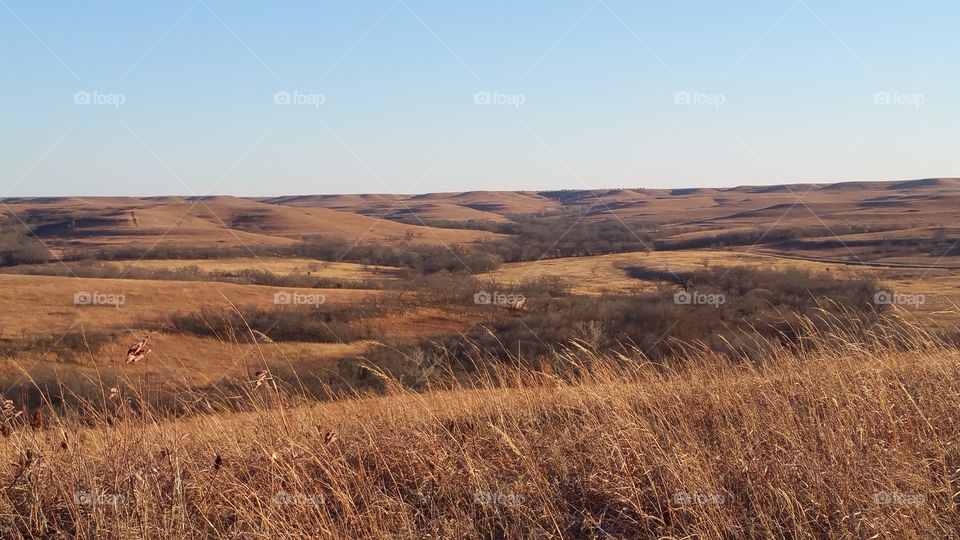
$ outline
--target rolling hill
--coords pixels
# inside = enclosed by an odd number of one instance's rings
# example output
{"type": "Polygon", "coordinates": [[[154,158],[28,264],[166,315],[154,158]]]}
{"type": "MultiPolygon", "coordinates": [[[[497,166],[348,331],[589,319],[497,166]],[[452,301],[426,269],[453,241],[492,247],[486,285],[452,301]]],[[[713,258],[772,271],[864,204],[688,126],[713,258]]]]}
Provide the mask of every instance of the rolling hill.
{"type": "Polygon", "coordinates": [[[788,223],[793,228],[822,228],[826,236],[854,221],[865,231],[912,231],[895,235],[929,237],[939,226],[960,221],[960,178],[935,178],[878,182],[849,182],[821,185],[744,186],[728,188],[582,190],[578,191],[432,193],[415,195],[375,194],[286,196],[263,198],[216,196],[10,198],[1,200],[3,220],[9,225],[25,223],[40,240],[54,249],[129,246],[288,246],[312,235],[335,237],[351,242],[453,245],[495,240],[497,227],[533,216],[565,213],[589,221],[645,222],[672,226],[677,239],[712,236],[720,231],[766,229],[788,223]]]}

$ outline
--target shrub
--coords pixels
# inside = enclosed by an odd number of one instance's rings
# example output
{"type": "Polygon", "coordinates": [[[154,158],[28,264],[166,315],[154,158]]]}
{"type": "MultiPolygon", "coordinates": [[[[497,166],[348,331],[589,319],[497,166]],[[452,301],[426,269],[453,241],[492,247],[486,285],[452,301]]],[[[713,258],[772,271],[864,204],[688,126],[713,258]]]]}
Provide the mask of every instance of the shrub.
{"type": "Polygon", "coordinates": [[[12,266],[24,264],[32,264],[45,262],[49,260],[51,256],[49,249],[41,242],[29,233],[29,229],[19,226],[0,227],[0,266],[12,266]]]}

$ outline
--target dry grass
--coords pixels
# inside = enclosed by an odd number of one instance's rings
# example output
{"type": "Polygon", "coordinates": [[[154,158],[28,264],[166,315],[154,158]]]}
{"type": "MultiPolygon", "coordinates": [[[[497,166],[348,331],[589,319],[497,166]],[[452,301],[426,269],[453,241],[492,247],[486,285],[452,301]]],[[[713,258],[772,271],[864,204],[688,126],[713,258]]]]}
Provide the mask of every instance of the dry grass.
{"type": "MultiPolygon", "coordinates": [[[[924,266],[915,269],[899,268],[866,267],[780,257],[764,253],[721,250],[680,250],[648,253],[624,253],[583,257],[562,258],[505,264],[491,274],[491,278],[509,285],[516,285],[525,281],[546,278],[559,278],[570,284],[571,293],[587,295],[601,295],[607,293],[626,293],[657,288],[660,283],[633,278],[628,275],[627,268],[634,265],[661,271],[678,273],[703,270],[707,268],[729,268],[739,266],[768,270],[782,271],[795,268],[818,273],[827,273],[844,279],[875,278],[885,289],[913,295],[923,295],[925,302],[918,306],[908,306],[931,322],[958,322],[957,307],[960,303],[960,288],[954,271],[930,268],[934,261],[929,258],[914,262],[924,266]]],[[[851,258],[851,253],[842,253],[845,258],[851,258]]]]}
{"type": "Polygon", "coordinates": [[[635,264],[654,269],[679,273],[710,268],[742,266],[752,268],[782,270],[798,268],[815,272],[829,272],[842,277],[855,277],[863,273],[863,269],[836,264],[784,259],[767,255],[737,251],[711,250],[680,250],[672,251],[641,253],[636,252],[584,257],[561,258],[506,264],[492,274],[494,278],[510,284],[545,277],[556,277],[566,280],[573,285],[572,291],[581,294],[602,294],[606,292],[628,292],[644,287],[648,288],[658,285],[652,282],[635,279],[628,276],[626,268],[635,264]]]}
{"type": "MultiPolygon", "coordinates": [[[[337,278],[347,280],[377,279],[382,280],[394,279],[398,273],[398,268],[382,266],[343,262],[320,261],[313,259],[293,257],[243,257],[212,259],[145,259],[133,261],[97,261],[97,266],[112,268],[123,270],[130,268],[153,270],[168,270],[173,271],[191,267],[195,267],[204,272],[218,272],[227,273],[253,269],[270,272],[279,275],[291,275],[308,274],[324,278],[337,278]]],[[[45,268],[56,270],[63,268],[63,263],[56,262],[42,264],[20,265],[16,270],[24,270],[24,273],[45,268]]]]}
{"type": "Polygon", "coordinates": [[[97,416],[93,427],[81,427],[75,420],[51,416],[29,429],[30,418],[18,418],[2,444],[0,521],[5,537],[236,538],[688,538],[956,537],[960,524],[956,495],[960,489],[960,353],[917,329],[861,338],[861,331],[823,333],[811,348],[771,350],[763,365],[738,363],[693,347],[678,364],[653,366],[641,356],[604,358],[578,347],[556,358],[553,369],[537,372],[509,368],[484,377],[481,385],[414,394],[386,380],[391,395],[296,406],[270,382],[248,392],[257,411],[171,420],[156,418],[117,398],[117,416],[97,416]]]}
{"type": "Polygon", "coordinates": [[[9,358],[0,358],[0,381],[7,385],[12,381],[25,380],[24,372],[37,379],[56,379],[78,382],[96,381],[106,375],[123,378],[145,376],[168,384],[194,388],[213,384],[225,378],[242,378],[256,367],[268,366],[274,370],[283,368],[296,369],[304,365],[331,364],[341,359],[356,359],[376,343],[362,340],[348,343],[331,343],[287,342],[272,343],[230,342],[216,338],[179,334],[149,333],[152,353],[148,360],[142,363],[127,365],[124,360],[128,347],[143,334],[123,334],[108,341],[96,351],[78,351],[68,360],[61,351],[26,351],[9,358]]]}
{"type": "Polygon", "coordinates": [[[115,327],[126,328],[137,326],[137,321],[163,319],[177,312],[200,309],[205,306],[224,307],[231,303],[267,307],[274,306],[274,296],[277,292],[322,294],[327,304],[346,304],[381,295],[379,291],[356,289],[302,289],[216,282],[81,278],[0,274],[0,304],[8,309],[0,310],[0,336],[13,336],[50,334],[59,335],[71,328],[92,330],[115,327]],[[76,305],[74,295],[80,291],[108,295],[123,295],[124,302],[118,307],[103,305],[76,305]]]}
{"type": "Polygon", "coordinates": [[[316,207],[298,207],[264,203],[258,200],[227,196],[205,197],[200,203],[179,197],[156,199],[80,197],[13,202],[5,205],[5,210],[34,225],[51,225],[63,228],[45,239],[54,248],[93,248],[137,245],[161,247],[168,246],[190,247],[203,246],[277,246],[290,245],[305,235],[322,234],[353,242],[362,240],[390,243],[407,239],[429,245],[444,245],[494,239],[497,235],[480,231],[456,230],[433,227],[407,225],[384,219],[316,207]],[[73,229],[64,225],[72,222],[77,225],[73,229]]]}
{"type": "Polygon", "coordinates": [[[625,268],[634,265],[678,273],[710,268],[742,266],[752,268],[783,270],[797,268],[818,273],[829,272],[842,277],[857,277],[864,273],[863,269],[843,265],[779,258],[763,254],[723,250],[679,250],[645,253],[632,252],[584,257],[561,258],[506,264],[493,273],[493,278],[509,283],[514,283],[545,277],[556,277],[567,280],[574,285],[573,291],[582,294],[601,294],[605,292],[626,292],[634,290],[639,286],[649,287],[656,284],[635,279],[628,276],[625,268]]]}

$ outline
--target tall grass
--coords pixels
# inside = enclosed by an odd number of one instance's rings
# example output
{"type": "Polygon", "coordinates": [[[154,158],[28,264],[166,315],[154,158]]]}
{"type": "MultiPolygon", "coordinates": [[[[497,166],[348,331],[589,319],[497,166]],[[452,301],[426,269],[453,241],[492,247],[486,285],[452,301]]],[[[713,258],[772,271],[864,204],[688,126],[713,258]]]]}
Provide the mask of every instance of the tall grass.
{"type": "Polygon", "coordinates": [[[913,325],[897,322],[874,329],[809,326],[810,338],[790,347],[770,346],[762,359],[738,360],[691,343],[676,361],[653,363],[640,352],[603,356],[578,341],[534,368],[500,367],[464,381],[416,394],[379,370],[388,394],[293,407],[289,394],[271,380],[241,390],[254,411],[166,419],[133,405],[137,395],[114,396],[112,415],[91,407],[85,423],[65,414],[36,419],[22,415],[5,422],[0,469],[0,526],[4,537],[178,538],[789,538],[956,537],[960,528],[960,414],[960,351],[913,325]]]}

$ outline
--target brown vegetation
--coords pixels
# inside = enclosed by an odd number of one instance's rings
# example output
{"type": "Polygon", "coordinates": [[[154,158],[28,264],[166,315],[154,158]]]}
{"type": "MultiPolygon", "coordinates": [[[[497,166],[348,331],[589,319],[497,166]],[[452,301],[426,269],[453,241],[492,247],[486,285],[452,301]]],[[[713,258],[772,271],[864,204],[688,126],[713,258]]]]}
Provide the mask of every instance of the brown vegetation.
{"type": "Polygon", "coordinates": [[[960,421],[960,349],[956,246],[960,182],[938,179],[916,182],[678,190],[617,190],[279,197],[45,199],[7,200],[0,227],[0,432],[5,460],[0,465],[0,533],[3,537],[228,538],[795,538],[952,537],[960,530],[960,421]]]}
{"type": "Polygon", "coordinates": [[[680,537],[950,537],[960,526],[956,495],[960,483],[959,354],[920,330],[825,332],[816,351],[771,348],[762,363],[736,362],[703,349],[689,348],[682,364],[652,364],[641,354],[606,358],[576,345],[538,370],[500,368],[445,390],[413,394],[379,373],[390,395],[295,407],[296,398],[265,376],[251,381],[244,394],[256,411],[169,421],[134,406],[139,396],[126,388],[103,391],[115,409],[87,427],[66,416],[15,417],[6,422],[1,474],[9,484],[0,496],[4,536],[139,537],[519,538],[680,537]]]}

